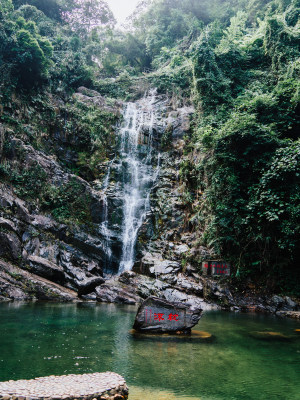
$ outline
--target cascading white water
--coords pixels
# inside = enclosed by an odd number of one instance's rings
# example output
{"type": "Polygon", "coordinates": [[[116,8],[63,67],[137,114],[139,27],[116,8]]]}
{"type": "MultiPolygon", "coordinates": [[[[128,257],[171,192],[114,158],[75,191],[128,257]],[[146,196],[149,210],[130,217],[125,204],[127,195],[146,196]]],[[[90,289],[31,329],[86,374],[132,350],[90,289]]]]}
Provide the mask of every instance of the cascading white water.
{"type": "MultiPolygon", "coordinates": [[[[156,100],[156,90],[152,90],[140,100],[135,103],[127,103],[124,109],[123,117],[124,121],[119,131],[120,143],[118,154],[110,166],[103,185],[103,194],[104,202],[103,221],[101,225],[101,232],[105,241],[106,264],[109,264],[111,257],[118,258],[118,273],[132,269],[134,263],[135,253],[135,247],[139,230],[141,227],[150,208],[150,193],[159,171],[159,155],[156,159],[157,153],[153,151],[153,126],[155,117],[154,104],[156,100]],[[117,227],[109,220],[115,211],[112,206],[109,213],[109,196],[106,195],[106,190],[117,191],[118,196],[112,195],[112,197],[120,199],[120,209],[121,221],[117,227]],[[112,238],[117,236],[112,230],[118,230],[121,243],[118,250],[112,250],[110,246],[113,241],[112,238]],[[111,167],[114,171],[114,189],[110,189],[111,167]],[[153,160],[157,160],[157,167],[153,168],[153,160]],[[119,251],[120,255],[113,254],[119,251]]],[[[106,272],[109,273],[109,268],[106,267],[106,272]]]]}
{"type": "Polygon", "coordinates": [[[103,191],[103,215],[102,217],[103,221],[101,225],[100,226],[100,232],[102,235],[104,239],[103,247],[104,247],[105,254],[106,258],[104,268],[106,269],[112,255],[112,252],[110,246],[110,232],[108,226],[108,200],[106,192],[108,187],[111,173],[111,167],[112,161],[111,161],[108,168],[107,174],[103,183],[102,189],[103,191]]]}
{"type": "Polygon", "coordinates": [[[132,103],[128,103],[124,116],[124,127],[120,130],[121,138],[121,146],[120,153],[122,161],[123,171],[123,194],[124,198],[123,213],[122,240],[122,254],[119,268],[119,272],[130,270],[134,263],[134,254],[136,241],[138,232],[145,218],[146,214],[149,209],[149,197],[155,174],[152,165],[152,148],[153,130],[154,114],[153,105],[155,101],[155,90],[153,90],[148,97],[143,98],[142,104],[132,103]],[[142,129],[149,134],[146,146],[142,149],[141,136],[142,129]]]}

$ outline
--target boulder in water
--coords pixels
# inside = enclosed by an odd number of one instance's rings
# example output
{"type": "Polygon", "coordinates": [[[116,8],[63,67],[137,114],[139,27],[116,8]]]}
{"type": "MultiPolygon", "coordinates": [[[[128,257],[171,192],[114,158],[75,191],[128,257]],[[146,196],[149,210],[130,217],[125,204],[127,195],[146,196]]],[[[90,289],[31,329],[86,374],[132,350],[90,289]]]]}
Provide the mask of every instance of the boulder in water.
{"type": "Polygon", "coordinates": [[[153,297],[148,297],[141,305],[138,310],[135,320],[133,328],[134,329],[140,332],[164,333],[172,333],[180,332],[185,333],[190,333],[192,327],[196,325],[200,319],[202,314],[202,310],[198,308],[189,306],[179,303],[173,303],[161,298],[153,297]]]}

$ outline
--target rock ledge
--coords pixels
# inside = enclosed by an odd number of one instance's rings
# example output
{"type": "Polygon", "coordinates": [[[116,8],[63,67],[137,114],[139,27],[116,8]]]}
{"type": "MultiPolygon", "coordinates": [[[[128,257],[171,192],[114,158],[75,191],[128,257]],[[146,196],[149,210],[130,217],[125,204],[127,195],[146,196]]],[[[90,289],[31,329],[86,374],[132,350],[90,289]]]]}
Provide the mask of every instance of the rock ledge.
{"type": "Polygon", "coordinates": [[[125,381],[123,377],[115,373],[109,372],[98,373],[78,375],[72,374],[73,375],[54,376],[42,377],[30,380],[24,380],[0,382],[0,400],[24,400],[29,398],[32,400],[39,400],[47,398],[47,400],[55,399],[58,400],[62,399],[67,400],[78,399],[93,400],[91,399],[104,400],[119,400],[128,398],[128,389],[125,381]]]}

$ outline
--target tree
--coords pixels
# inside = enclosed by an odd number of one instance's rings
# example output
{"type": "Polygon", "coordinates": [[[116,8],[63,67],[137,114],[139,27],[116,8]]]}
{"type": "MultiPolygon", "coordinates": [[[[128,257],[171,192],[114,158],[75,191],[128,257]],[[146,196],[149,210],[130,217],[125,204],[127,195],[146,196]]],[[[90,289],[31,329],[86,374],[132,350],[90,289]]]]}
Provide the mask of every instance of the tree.
{"type": "Polygon", "coordinates": [[[101,27],[113,28],[116,22],[112,13],[107,3],[103,0],[74,0],[74,8],[70,11],[64,13],[64,18],[70,25],[74,31],[78,32],[81,36],[85,36],[94,29],[101,27]]]}
{"type": "Polygon", "coordinates": [[[5,19],[8,15],[12,13],[13,9],[13,5],[11,0],[1,0],[0,5],[0,21],[5,19]]]}
{"type": "Polygon", "coordinates": [[[194,71],[194,75],[195,85],[199,100],[205,108],[214,107],[221,104],[226,103],[231,100],[230,86],[231,82],[224,74],[221,67],[220,68],[216,54],[210,43],[210,38],[213,33],[208,28],[200,37],[198,41],[194,45],[193,51],[194,71]]]}
{"type": "Polygon", "coordinates": [[[63,8],[61,3],[57,0],[13,0],[13,3],[16,9],[25,4],[28,4],[34,6],[38,9],[41,10],[44,14],[50,18],[60,21],[63,8]]]}
{"type": "Polygon", "coordinates": [[[15,70],[19,73],[22,84],[26,86],[30,86],[36,83],[37,81],[46,76],[48,68],[51,62],[52,51],[52,47],[49,41],[45,38],[39,37],[29,30],[23,28],[17,31],[17,47],[15,51],[16,55],[15,70]]]}

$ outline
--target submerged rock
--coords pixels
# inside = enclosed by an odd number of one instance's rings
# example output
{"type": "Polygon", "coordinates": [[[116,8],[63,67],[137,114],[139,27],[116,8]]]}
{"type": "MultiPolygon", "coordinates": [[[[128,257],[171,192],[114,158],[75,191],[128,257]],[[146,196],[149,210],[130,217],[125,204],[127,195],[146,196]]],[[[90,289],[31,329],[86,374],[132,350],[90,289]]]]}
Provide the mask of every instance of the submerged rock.
{"type": "Polygon", "coordinates": [[[270,340],[285,341],[289,341],[293,338],[290,336],[288,336],[283,334],[279,332],[261,331],[263,332],[257,331],[253,331],[255,332],[250,332],[250,336],[251,336],[256,339],[265,340],[270,340]]]}
{"type": "Polygon", "coordinates": [[[192,327],[196,325],[200,319],[203,311],[200,308],[192,307],[178,303],[172,303],[166,300],[155,297],[150,297],[145,300],[139,308],[136,316],[133,328],[134,329],[141,332],[148,332],[159,333],[164,332],[175,333],[177,332],[190,333],[192,327]]]}

